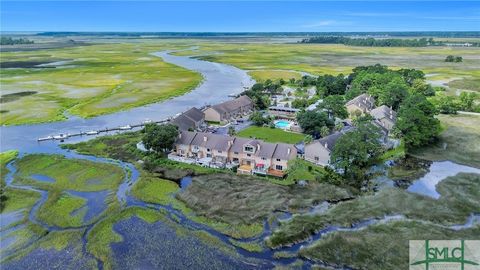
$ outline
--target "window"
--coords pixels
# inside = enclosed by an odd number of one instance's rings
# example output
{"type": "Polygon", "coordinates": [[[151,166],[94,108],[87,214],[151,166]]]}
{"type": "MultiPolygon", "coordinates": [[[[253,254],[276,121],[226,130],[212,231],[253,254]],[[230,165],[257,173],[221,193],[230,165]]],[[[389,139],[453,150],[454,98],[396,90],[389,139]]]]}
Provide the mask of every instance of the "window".
{"type": "Polygon", "coordinates": [[[238,162],[240,160],[237,158],[233,158],[233,162],[238,162]]]}
{"type": "Polygon", "coordinates": [[[262,157],[262,160],[266,160],[266,158],[264,157],[262,157]]]}
{"type": "Polygon", "coordinates": [[[251,154],[247,154],[247,157],[251,157],[251,154]]]}
{"type": "Polygon", "coordinates": [[[205,155],[209,158],[211,157],[211,154],[209,154],[205,155]]]}
{"type": "Polygon", "coordinates": [[[223,153],[221,152],[223,151],[218,151],[219,154],[223,153]]]}
{"type": "Polygon", "coordinates": [[[279,162],[282,160],[277,158],[276,161],[279,162]]]}
{"type": "Polygon", "coordinates": [[[314,159],[315,161],[319,161],[319,157],[317,156],[315,156],[314,159]]]}
{"type": "Polygon", "coordinates": [[[240,154],[238,152],[234,152],[235,156],[236,155],[240,154]]]}
{"type": "Polygon", "coordinates": [[[211,151],[208,147],[207,150],[207,152],[210,152],[211,151]]]}
{"type": "Polygon", "coordinates": [[[252,152],[253,153],[254,152],[254,148],[251,146],[245,146],[244,149],[245,152],[252,152]]]}
{"type": "Polygon", "coordinates": [[[276,167],[276,170],[283,170],[283,166],[281,165],[276,165],[275,169],[276,167]]]}

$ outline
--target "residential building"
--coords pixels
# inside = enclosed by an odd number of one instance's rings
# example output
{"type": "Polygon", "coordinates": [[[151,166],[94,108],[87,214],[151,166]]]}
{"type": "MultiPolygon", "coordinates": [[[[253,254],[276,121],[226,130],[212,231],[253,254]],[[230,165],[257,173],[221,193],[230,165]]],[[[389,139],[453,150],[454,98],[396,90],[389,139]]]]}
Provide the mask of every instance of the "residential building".
{"type": "Polygon", "coordinates": [[[374,118],[376,123],[381,127],[385,129],[389,132],[392,130],[396,122],[397,116],[396,117],[396,112],[387,106],[383,105],[381,106],[376,108],[370,111],[370,115],[374,118]]]}
{"type": "Polygon", "coordinates": [[[347,102],[346,105],[347,111],[349,112],[350,116],[354,116],[359,113],[362,114],[369,113],[374,107],[375,109],[375,99],[371,96],[367,94],[362,94],[347,102]]]}
{"type": "Polygon", "coordinates": [[[203,126],[205,121],[205,117],[204,113],[200,110],[194,107],[179,115],[174,119],[173,119],[171,123],[177,126],[181,130],[196,130],[203,126]]]}
{"type": "Polygon", "coordinates": [[[330,162],[330,156],[337,141],[344,133],[342,132],[336,132],[330,135],[314,141],[312,143],[305,145],[304,150],[304,156],[306,160],[315,164],[323,166],[328,166],[330,162]]]}
{"type": "Polygon", "coordinates": [[[197,132],[181,131],[175,145],[171,158],[176,160],[180,157],[192,159],[197,163],[205,165],[219,167],[238,166],[237,172],[240,174],[257,174],[281,177],[285,176],[288,168],[288,161],[296,157],[297,151],[294,145],[279,143],[269,143],[259,140],[235,137],[209,133],[197,132]]]}
{"type": "Polygon", "coordinates": [[[281,117],[290,118],[294,118],[296,114],[300,111],[299,109],[287,107],[279,106],[272,106],[268,108],[268,110],[269,114],[274,116],[281,117]]]}
{"type": "Polygon", "coordinates": [[[254,105],[251,99],[247,96],[240,96],[238,98],[208,107],[204,111],[206,121],[215,122],[220,122],[222,123],[229,122],[237,118],[250,114],[254,110],[254,105]]]}

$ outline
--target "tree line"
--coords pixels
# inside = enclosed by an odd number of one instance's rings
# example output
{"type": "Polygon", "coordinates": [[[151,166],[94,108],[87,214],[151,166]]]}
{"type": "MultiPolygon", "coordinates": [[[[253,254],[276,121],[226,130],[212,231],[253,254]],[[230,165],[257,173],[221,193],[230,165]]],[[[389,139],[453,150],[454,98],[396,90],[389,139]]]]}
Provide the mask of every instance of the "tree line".
{"type": "MultiPolygon", "coordinates": [[[[341,36],[318,36],[314,37],[306,38],[300,41],[300,43],[306,43],[329,44],[341,44],[351,46],[358,46],[381,47],[415,47],[438,46],[442,46],[447,45],[447,42],[436,41],[432,38],[407,39],[393,38],[374,38],[370,37],[364,38],[353,38],[341,36]]],[[[480,43],[475,42],[473,43],[469,43],[473,46],[480,46],[480,43]]],[[[460,42],[448,42],[449,43],[456,43],[461,44],[460,42]]]]}
{"type": "Polygon", "coordinates": [[[34,42],[34,41],[24,38],[20,38],[16,39],[9,37],[1,37],[0,41],[0,45],[10,45],[27,44],[33,44],[34,42]]]}

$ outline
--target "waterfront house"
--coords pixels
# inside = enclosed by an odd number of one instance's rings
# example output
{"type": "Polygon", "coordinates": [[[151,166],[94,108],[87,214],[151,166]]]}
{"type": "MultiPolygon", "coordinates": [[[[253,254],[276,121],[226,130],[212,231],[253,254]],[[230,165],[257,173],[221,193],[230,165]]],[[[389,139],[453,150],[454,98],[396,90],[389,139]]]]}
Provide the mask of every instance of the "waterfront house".
{"type": "Polygon", "coordinates": [[[251,113],[254,109],[254,105],[251,99],[247,96],[240,96],[238,98],[208,107],[204,111],[205,116],[205,120],[211,122],[217,122],[224,123],[229,122],[233,120],[247,115],[251,113]]]}
{"type": "Polygon", "coordinates": [[[371,96],[367,94],[362,94],[347,102],[346,105],[347,110],[351,118],[357,114],[362,114],[369,113],[374,107],[375,109],[375,99],[371,96]]]}
{"type": "Polygon", "coordinates": [[[172,120],[172,124],[176,125],[181,130],[196,130],[200,128],[200,127],[204,125],[205,117],[204,113],[200,110],[195,107],[194,107],[190,109],[177,116],[176,118],[172,120]]]}
{"type": "Polygon", "coordinates": [[[285,176],[289,160],[294,159],[297,155],[297,151],[294,145],[279,143],[268,143],[261,140],[243,138],[209,133],[197,132],[181,131],[175,144],[174,150],[169,157],[176,160],[180,157],[186,158],[192,160],[196,163],[208,166],[222,167],[227,167],[238,166],[237,172],[240,174],[252,174],[269,175],[279,177],[285,176]]]}
{"type": "Polygon", "coordinates": [[[396,112],[387,106],[383,105],[381,106],[376,108],[370,111],[370,115],[375,119],[374,121],[381,127],[389,132],[392,130],[396,122],[397,117],[396,116],[396,112]]]}
{"type": "Polygon", "coordinates": [[[315,164],[323,166],[328,166],[330,162],[330,156],[337,141],[344,133],[340,132],[336,132],[330,135],[314,141],[312,143],[305,145],[304,150],[304,156],[306,160],[315,164]]]}

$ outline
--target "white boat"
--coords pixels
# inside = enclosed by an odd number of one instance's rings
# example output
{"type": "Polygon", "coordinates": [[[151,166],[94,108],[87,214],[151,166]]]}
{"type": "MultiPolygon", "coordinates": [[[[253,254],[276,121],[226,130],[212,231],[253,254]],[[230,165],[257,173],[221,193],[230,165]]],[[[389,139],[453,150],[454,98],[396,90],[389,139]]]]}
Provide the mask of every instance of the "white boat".
{"type": "Polygon", "coordinates": [[[126,126],[120,126],[119,129],[122,130],[129,130],[133,128],[129,125],[124,125],[126,126]]]}
{"type": "Polygon", "coordinates": [[[84,134],[89,135],[96,135],[100,132],[93,130],[89,131],[88,131],[84,134]]]}
{"type": "Polygon", "coordinates": [[[148,124],[152,123],[152,120],[148,119],[147,119],[143,121],[143,124],[148,124]]]}
{"type": "Polygon", "coordinates": [[[62,134],[64,133],[57,135],[53,136],[53,139],[58,140],[63,140],[68,138],[68,134],[62,134]]]}
{"type": "Polygon", "coordinates": [[[54,139],[53,136],[46,136],[48,137],[43,137],[36,139],[39,141],[53,140],[54,139]]]}
{"type": "Polygon", "coordinates": [[[231,94],[229,94],[228,97],[235,97],[238,95],[234,93],[231,94]]]}

